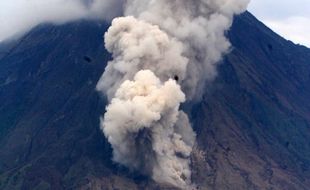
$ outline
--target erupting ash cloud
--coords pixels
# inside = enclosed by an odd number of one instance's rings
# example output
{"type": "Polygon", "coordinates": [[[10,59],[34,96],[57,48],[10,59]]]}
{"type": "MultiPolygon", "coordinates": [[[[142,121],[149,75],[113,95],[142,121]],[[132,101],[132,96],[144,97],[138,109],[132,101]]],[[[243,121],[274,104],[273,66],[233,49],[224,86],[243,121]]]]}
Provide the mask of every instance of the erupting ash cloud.
{"type": "Polygon", "coordinates": [[[180,87],[174,80],[170,79],[163,84],[151,70],[142,70],[137,73],[132,81],[128,80],[121,84],[110,104],[107,108],[107,111],[102,122],[104,134],[106,134],[109,141],[114,149],[114,160],[133,169],[141,170],[146,174],[152,175],[155,180],[164,183],[168,182],[176,186],[185,186],[190,183],[189,157],[194,144],[195,136],[185,114],[178,110],[180,103],[185,102],[185,96],[180,87]],[[181,125],[176,126],[177,122],[181,125]]]}
{"type": "Polygon", "coordinates": [[[179,109],[181,103],[186,101],[185,97],[190,101],[199,99],[202,95],[205,82],[214,78],[216,74],[216,65],[220,60],[223,54],[228,51],[230,44],[224,35],[231,25],[234,15],[244,12],[250,0],[199,0],[195,1],[181,0],[131,0],[124,3],[124,17],[114,19],[111,26],[105,35],[105,45],[108,51],[112,53],[113,57],[97,85],[97,89],[106,95],[111,104],[107,106],[107,111],[101,121],[101,128],[113,148],[113,160],[130,168],[151,176],[154,180],[160,183],[171,185],[185,189],[191,188],[190,157],[196,137],[190,125],[187,115],[179,109]]]}

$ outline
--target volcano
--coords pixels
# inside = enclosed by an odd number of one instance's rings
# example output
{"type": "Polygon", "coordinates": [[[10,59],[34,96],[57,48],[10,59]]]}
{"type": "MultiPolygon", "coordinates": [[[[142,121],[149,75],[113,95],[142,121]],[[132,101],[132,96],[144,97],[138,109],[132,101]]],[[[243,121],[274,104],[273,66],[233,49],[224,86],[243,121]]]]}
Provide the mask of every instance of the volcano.
{"type": "MultiPolygon", "coordinates": [[[[17,41],[0,45],[0,189],[120,189],[174,189],[163,184],[158,184],[138,171],[132,171],[112,161],[112,149],[99,128],[99,118],[105,111],[107,100],[96,92],[96,85],[111,56],[104,48],[103,35],[110,24],[97,21],[79,21],[59,26],[49,25],[40,25],[17,41]]],[[[197,102],[182,105],[189,116],[194,130],[197,134],[197,142],[191,155],[192,180],[200,189],[229,190],[237,189],[254,190],[266,189],[293,190],[308,190],[310,185],[310,49],[286,40],[272,31],[248,12],[235,17],[232,28],[226,33],[232,44],[230,52],[225,56],[218,68],[218,75],[214,80],[207,83],[202,100],[197,102]]],[[[175,76],[177,82],[179,77],[175,76]]]]}

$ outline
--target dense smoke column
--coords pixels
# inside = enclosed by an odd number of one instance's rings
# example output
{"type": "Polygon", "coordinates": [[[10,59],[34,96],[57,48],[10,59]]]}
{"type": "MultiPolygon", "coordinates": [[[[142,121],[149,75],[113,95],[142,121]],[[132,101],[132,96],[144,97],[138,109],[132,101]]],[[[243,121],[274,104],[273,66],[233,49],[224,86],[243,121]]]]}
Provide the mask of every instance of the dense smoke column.
{"type": "Polygon", "coordinates": [[[179,105],[185,101],[185,95],[182,91],[178,82],[185,78],[185,74],[188,63],[188,59],[182,55],[183,50],[183,45],[174,38],[170,37],[157,26],[152,25],[144,21],[140,21],[132,17],[124,17],[115,19],[105,36],[105,43],[107,50],[111,52],[113,56],[113,60],[107,66],[106,70],[97,86],[98,89],[104,91],[111,102],[101,123],[101,127],[113,149],[113,160],[135,170],[150,176],[157,182],[165,184],[187,188],[191,185],[190,156],[195,140],[195,134],[190,125],[186,114],[179,110],[179,105]],[[176,75],[178,80],[174,79],[176,75]]]}
{"type": "Polygon", "coordinates": [[[195,1],[181,0],[166,1],[162,0],[130,0],[124,4],[126,17],[122,17],[114,19],[111,26],[105,35],[105,47],[113,55],[113,60],[109,62],[103,75],[97,85],[97,89],[106,95],[111,104],[107,106],[107,112],[101,120],[101,128],[113,149],[113,160],[130,168],[150,176],[157,182],[175,186],[185,189],[191,188],[190,156],[196,137],[190,125],[187,115],[179,110],[180,104],[188,100],[196,100],[201,97],[205,81],[212,79],[216,74],[216,65],[220,60],[223,54],[228,51],[230,45],[225,36],[225,31],[231,26],[234,14],[240,13],[246,9],[249,0],[200,0],[195,1]]]}
{"type": "Polygon", "coordinates": [[[181,83],[182,87],[186,94],[188,100],[197,100],[201,98],[203,89],[206,81],[211,80],[217,75],[216,66],[221,59],[222,55],[228,51],[230,44],[225,36],[225,32],[229,29],[232,23],[234,15],[244,12],[250,0],[196,0],[192,1],[186,0],[157,0],[153,1],[143,0],[129,0],[125,7],[125,15],[132,15],[141,20],[157,25],[170,36],[179,40],[184,45],[184,56],[190,60],[190,64],[187,66],[186,77],[181,83]]]}
{"type": "Polygon", "coordinates": [[[158,182],[181,187],[188,187],[190,184],[190,178],[189,157],[195,141],[195,135],[191,127],[185,114],[179,110],[180,103],[185,102],[185,96],[176,81],[171,79],[163,83],[155,75],[151,70],[142,70],[137,73],[132,81],[128,80],[121,84],[110,104],[107,108],[107,111],[102,122],[102,129],[111,144],[113,148],[113,160],[130,168],[151,176],[158,182]]]}
{"type": "Polygon", "coordinates": [[[112,53],[113,59],[107,66],[105,71],[97,85],[97,89],[107,94],[109,100],[114,96],[121,83],[128,79],[131,80],[137,72],[143,69],[148,69],[152,71],[163,81],[173,78],[176,75],[183,79],[185,78],[186,70],[188,62],[188,59],[181,54],[184,52],[183,44],[176,39],[169,36],[157,26],[137,19],[131,16],[127,17],[122,17],[114,19],[111,26],[105,36],[105,46],[108,51],[112,53]]]}

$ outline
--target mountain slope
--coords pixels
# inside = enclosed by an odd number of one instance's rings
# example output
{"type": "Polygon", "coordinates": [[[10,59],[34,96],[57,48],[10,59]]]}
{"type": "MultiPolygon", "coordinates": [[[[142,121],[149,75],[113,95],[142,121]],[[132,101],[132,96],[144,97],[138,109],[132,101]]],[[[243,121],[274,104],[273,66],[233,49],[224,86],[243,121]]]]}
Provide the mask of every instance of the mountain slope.
{"type": "Polygon", "coordinates": [[[309,182],[309,137],[310,133],[309,122],[309,86],[309,50],[300,46],[296,46],[278,36],[260,24],[247,13],[237,19],[229,35],[233,45],[232,51],[225,59],[225,63],[219,67],[220,73],[216,81],[209,85],[202,103],[198,104],[192,119],[196,124],[196,130],[200,134],[208,134],[204,136],[198,136],[200,147],[204,146],[207,157],[206,165],[210,167],[210,181],[214,189],[307,189],[309,182]]]}
{"type": "MultiPolygon", "coordinates": [[[[105,102],[104,98],[100,98],[95,90],[95,86],[110,57],[103,47],[102,35],[108,26],[101,23],[83,21],[62,26],[44,25],[36,28],[23,38],[20,42],[9,48],[1,47],[0,64],[0,148],[0,189],[166,189],[147,178],[111,162],[111,148],[99,130],[99,116],[104,112],[105,102]]],[[[233,46],[230,52],[219,67],[218,77],[207,85],[202,102],[184,105],[186,111],[190,113],[193,126],[198,135],[197,145],[192,157],[193,165],[193,181],[202,189],[307,189],[310,184],[310,104],[307,97],[310,97],[310,50],[302,46],[298,46],[278,36],[249,14],[249,12],[237,17],[231,30],[228,34],[233,46]]]]}

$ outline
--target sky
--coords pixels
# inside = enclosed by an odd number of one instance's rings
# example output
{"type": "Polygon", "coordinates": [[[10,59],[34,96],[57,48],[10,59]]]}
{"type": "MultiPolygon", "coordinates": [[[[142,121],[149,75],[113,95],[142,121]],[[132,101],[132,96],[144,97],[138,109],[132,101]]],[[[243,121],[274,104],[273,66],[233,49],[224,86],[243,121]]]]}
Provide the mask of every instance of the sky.
{"type": "MultiPolygon", "coordinates": [[[[120,9],[115,11],[112,7],[122,7],[118,4],[125,0],[0,0],[0,42],[12,38],[12,36],[20,36],[40,23],[49,22],[60,24],[70,21],[85,18],[102,18],[109,19],[119,13],[120,9]]],[[[251,0],[249,7],[249,11],[251,12],[273,30],[282,36],[296,43],[302,44],[310,47],[310,0],[251,0]]]]}
{"type": "Polygon", "coordinates": [[[298,44],[307,45],[305,46],[310,47],[310,0],[251,0],[248,10],[273,30],[282,36],[298,44]]]}

